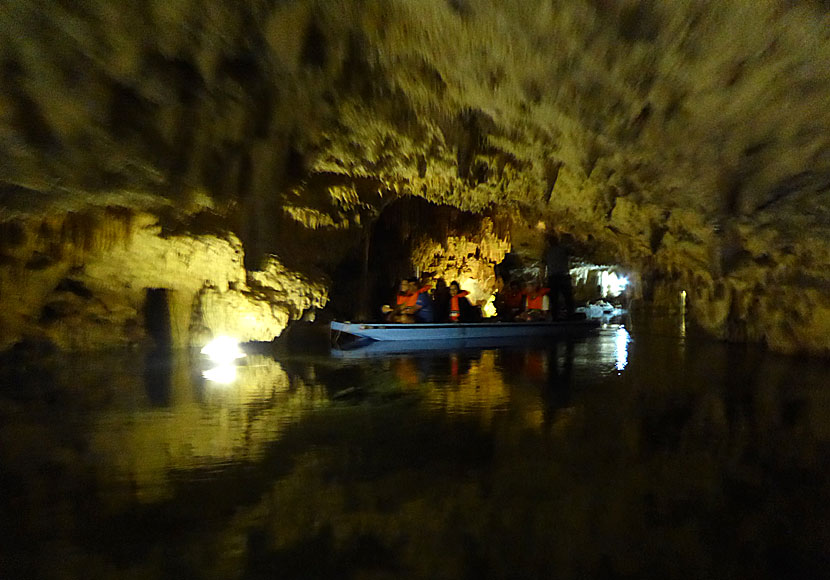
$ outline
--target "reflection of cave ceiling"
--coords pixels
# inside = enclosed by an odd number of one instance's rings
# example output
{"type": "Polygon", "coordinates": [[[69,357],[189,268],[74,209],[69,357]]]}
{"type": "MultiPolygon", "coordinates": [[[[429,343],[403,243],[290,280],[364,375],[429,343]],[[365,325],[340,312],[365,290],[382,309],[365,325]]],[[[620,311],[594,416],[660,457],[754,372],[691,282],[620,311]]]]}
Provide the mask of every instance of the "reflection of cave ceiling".
{"type": "Polygon", "coordinates": [[[171,0],[116,4],[106,1],[7,0],[0,7],[0,203],[7,218],[38,210],[77,210],[90,204],[142,206],[171,205],[191,213],[205,207],[226,217],[252,257],[276,251],[287,264],[314,239],[324,248],[359,236],[358,229],[392,196],[412,194],[474,210],[495,206],[533,212],[668,287],[687,287],[700,322],[720,335],[768,342],[783,349],[829,347],[830,312],[827,308],[830,223],[830,21],[826,3],[732,0],[719,3],[587,0],[406,0],[239,2],[171,0]]]}

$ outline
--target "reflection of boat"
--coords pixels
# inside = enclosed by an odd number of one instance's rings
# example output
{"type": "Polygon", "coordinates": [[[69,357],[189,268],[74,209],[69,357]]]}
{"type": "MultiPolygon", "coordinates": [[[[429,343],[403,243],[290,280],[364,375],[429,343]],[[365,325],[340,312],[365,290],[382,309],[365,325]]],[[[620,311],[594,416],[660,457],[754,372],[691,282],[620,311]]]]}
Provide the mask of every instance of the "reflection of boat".
{"type": "Polygon", "coordinates": [[[532,338],[492,338],[464,339],[392,341],[376,341],[368,339],[361,339],[352,343],[346,348],[332,348],[331,353],[335,358],[350,359],[358,359],[401,354],[414,355],[422,354],[427,355],[433,355],[438,352],[455,352],[459,351],[512,346],[539,346],[539,339],[532,338]]]}
{"type": "Polygon", "coordinates": [[[473,339],[522,339],[536,337],[559,336],[582,336],[599,328],[600,322],[595,320],[578,319],[566,321],[542,322],[446,323],[392,324],[353,323],[331,322],[332,337],[336,339],[342,334],[379,341],[439,341],[473,339]]]}

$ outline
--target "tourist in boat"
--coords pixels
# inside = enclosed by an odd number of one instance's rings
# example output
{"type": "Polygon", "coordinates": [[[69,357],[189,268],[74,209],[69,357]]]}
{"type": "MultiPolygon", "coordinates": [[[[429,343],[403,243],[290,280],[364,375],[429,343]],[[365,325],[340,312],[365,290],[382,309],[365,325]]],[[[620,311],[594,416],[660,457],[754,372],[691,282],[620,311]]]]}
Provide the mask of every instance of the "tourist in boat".
{"type": "Polygon", "coordinates": [[[430,286],[421,282],[416,278],[410,279],[411,289],[415,290],[417,294],[414,316],[416,322],[431,323],[434,319],[434,308],[433,301],[430,295],[430,286]]]}
{"type": "Polygon", "coordinates": [[[422,285],[417,278],[409,278],[401,281],[398,294],[396,296],[396,304],[394,308],[385,304],[382,309],[387,321],[400,323],[431,322],[433,317],[432,305],[428,295],[429,286],[422,285]]]}
{"type": "Polygon", "coordinates": [[[574,314],[574,303],[569,260],[570,253],[568,249],[567,242],[570,236],[566,235],[559,236],[552,234],[547,237],[547,248],[545,254],[545,260],[547,271],[547,285],[550,290],[549,301],[550,309],[554,320],[559,319],[559,294],[563,297],[567,317],[572,318],[574,314]]]}
{"type": "Polygon", "coordinates": [[[509,285],[498,292],[495,302],[498,320],[508,322],[513,321],[523,312],[524,306],[525,295],[518,280],[512,280],[509,285]]]}
{"type": "Polygon", "coordinates": [[[454,281],[449,285],[450,301],[450,305],[449,318],[450,322],[475,322],[480,320],[480,316],[476,316],[476,310],[466,297],[469,295],[469,291],[461,290],[458,281],[454,281]]]}
{"type": "Polygon", "coordinates": [[[536,281],[532,281],[527,285],[527,289],[525,297],[525,309],[523,313],[517,317],[518,320],[529,321],[540,321],[548,319],[549,311],[548,307],[545,303],[545,297],[549,292],[549,288],[543,287],[536,281]]]}
{"type": "Polygon", "coordinates": [[[434,322],[443,323],[449,322],[450,304],[450,291],[444,278],[438,278],[435,283],[435,287],[432,292],[433,310],[433,316],[434,322]]]}
{"type": "Polygon", "coordinates": [[[384,314],[387,321],[389,322],[410,323],[414,322],[414,314],[417,308],[417,293],[412,289],[412,285],[409,279],[402,279],[399,286],[399,290],[396,296],[396,302],[395,306],[385,305],[381,309],[384,314]]]}

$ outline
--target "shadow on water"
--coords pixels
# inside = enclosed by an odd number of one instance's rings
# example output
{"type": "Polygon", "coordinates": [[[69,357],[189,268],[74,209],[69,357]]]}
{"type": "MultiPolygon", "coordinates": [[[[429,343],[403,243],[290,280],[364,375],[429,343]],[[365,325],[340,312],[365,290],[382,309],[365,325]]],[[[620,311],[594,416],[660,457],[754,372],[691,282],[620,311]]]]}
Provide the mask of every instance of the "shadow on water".
{"type": "Polygon", "coordinates": [[[574,358],[574,342],[566,341],[561,348],[561,352],[558,344],[553,344],[550,349],[546,352],[548,360],[547,365],[548,369],[547,380],[542,387],[542,399],[545,404],[545,412],[543,426],[549,428],[553,423],[556,413],[561,410],[572,408],[572,388],[571,384],[574,358]]]}
{"type": "Polygon", "coordinates": [[[610,327],[596,337],[531,343],[511,348],[464,348],[344,358],[314,349],[263,349],[218,372],[195,352],[113,354],[87,358],[53,357],[0,367],[0,536],[0,577],[171,578],[459,578],[617,577],[742,578],[817,577],[827,569],[830,529],[830,397],[823,385],[827,363],[776,357],[751,349],[610,327]]]}
{"type": "Polygon", "coordinates": [[[147,396],[151,404],[158,407],[165,407],[169,405],[172,390],[173,354],[169,349],[155,349],[147,352],[144,359],[143,372],[144,384],[147,396]]]}

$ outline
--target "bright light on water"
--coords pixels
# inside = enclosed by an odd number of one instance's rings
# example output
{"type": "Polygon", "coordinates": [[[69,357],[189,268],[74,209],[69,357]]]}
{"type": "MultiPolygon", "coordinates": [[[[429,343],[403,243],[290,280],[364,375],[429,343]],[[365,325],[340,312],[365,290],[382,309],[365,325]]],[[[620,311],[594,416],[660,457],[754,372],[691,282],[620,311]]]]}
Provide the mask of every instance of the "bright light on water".
{"type": "Polygon", "coordinates": [[[239,348],[239,341],[231,337],[225,336],[219,336],[202,348],[201,353],[207,356],[213,361],[220,365],[229,364],[238,359],[246,356],[239,348]]]}
{"type": "Polygon", "coordinates": [[[206,380],[224,385],[228,385],[234,382],[237,376],[237,367],[233,364],[223,364],[211,369],[203,371],[202,375],[206,380]]]}
{"type": "Polygon", "coordinates": [[[621,371],[626,367],[628,356],[628,345],[630,341],[630,335],[624,327],[620,327],[616,332],[615,341],[616,365],[616,370],[621,371]]]}

